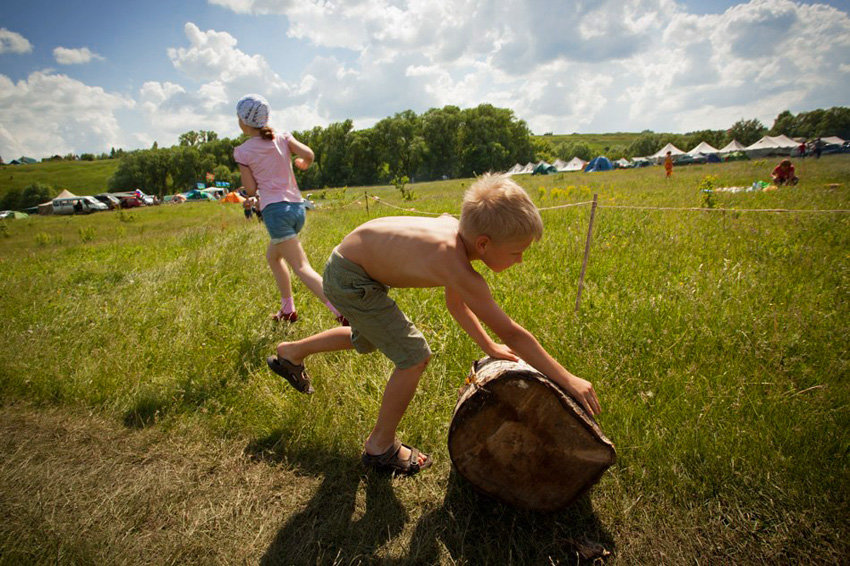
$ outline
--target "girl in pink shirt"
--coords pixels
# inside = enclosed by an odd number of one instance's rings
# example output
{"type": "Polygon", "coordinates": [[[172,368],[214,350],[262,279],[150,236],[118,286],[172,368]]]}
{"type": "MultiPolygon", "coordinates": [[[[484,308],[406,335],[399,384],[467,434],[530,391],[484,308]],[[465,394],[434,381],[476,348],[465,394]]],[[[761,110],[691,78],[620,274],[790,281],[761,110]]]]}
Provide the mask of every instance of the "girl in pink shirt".
{"type": "Polygon", "coordinates": [[[324,295],[321,276],[312,268],[297,237],[305,222],[305,207],[293,173],[291,154],[296,154],[295,166],[305,171],[314,160],[314,153],[310,148],[293,137],[289,132],[277,133],[268,126],[269,112],[268,102],[260,95],[252,94],[241,98],[236,105],[240,128],[250,138],[234,149],[234,158],[240,169],[243,184],[249,196],[258,195],[263,221],[271,237],[266,256],[281,294],[281,308],[272,318],[277,321],[284,320],[295,323],[297,315],[292,295],[291,280],[287,264],[312,292],[323,301],[342,325],[348,325],[346,321],[324,295]]]}

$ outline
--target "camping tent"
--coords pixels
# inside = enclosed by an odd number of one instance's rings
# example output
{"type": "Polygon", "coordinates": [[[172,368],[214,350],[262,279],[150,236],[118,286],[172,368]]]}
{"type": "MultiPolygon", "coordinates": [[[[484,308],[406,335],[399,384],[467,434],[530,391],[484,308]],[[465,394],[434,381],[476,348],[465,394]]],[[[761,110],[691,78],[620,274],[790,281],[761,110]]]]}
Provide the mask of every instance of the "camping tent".
{"type": "Polygon", "coordinates": [[[517,163],[506,172],[509,175],[517,174],[521,174],[523,167],[521,164],[517,163]]]}
{"type": "Polygon", "coordinates": [[[669,143],[655,153],[650,156],[649,155],[649,159],[655,160],[660,162],[661,160],[665,159],[668,151],[674,156],[684,154],[685,152],[679,149],[671,143],[669,143]]]}
{"type": "Polygon", "coordinates": [[[544,175],[553,173],[557,173],[557,169],[552,165],[544,161],[540,161],[534,168],[532,174],[535,175],[543,174],[544,175]]]}
{"type": "Polygon", "coordinates": [[[225,196],[222,200],[222,202],[233,203],[241,203],[245,201],[245,198],[240,195],[236,191],[232,191],[225,196]]]}
{"type": "Polygon", "coordinates": [[[0,211],[0,219],[20,219],[27,218],[29,215],[25,213],[16,211],[7,210],[5,211],[0,211]]]}
{"type": "Polygon", "coordinates": [[[589,164],[585,167],[584,172],[590,172],[609,171],[613,169],[613,166],[611,162],[607,157],[603,156],[598,156],[589,162],[589,164]]]}
{"type": "Polygon", "coordinates": [[[697,157],[699,153],[706,155],[719,153],[718,150],[709,144],[703,141],[695,147],[689,151],[687,153],[693,157],[697,157]]]}
{"type": "Polygon", "coordinates": [[[216,200],[214,196],[207,192],[196,189],[193,189],[182,194],[188,200],[216,200]]]}
{"type": "Polygon", "coordinates": [[[615,161],[614,164],[619,168],[628,168],[632,166],[632,164],[629,160],[624,158],[620,158],[620,159],[615,161]]]}
{"type": "Polygon", "coordinates": [[[718,151],[722,154],[728,154],[734,152],[743,151],[746,147],[735,139],[718,151]]]}
{"type": "Polygon", "coordinates": [[[562,160],[559,158],[554,161],[552,165],[559,171],[563,171],[567,163],[562,160]]]}
{"type": "Polygon", "coordinates": [[[757,157],[762,157],[770,155],[790,155],[791,151],[799,146],[799,144],[783,135],[778,137],[765,136],[744,149],[748,156],[752,158],[757,157]]]}
{"type": "Polygon", "coordinates": [[[74,198],[78,195],[75,195],[66,189],[64,189],[53,199],[74,198]]]}
{"type": "Polygon", "coordinates": [[[579,157],[573,157],[570,161],[565,164],[564,168],[558,170],[565,171],[582,171],[587,163],[579,157]]]}
{"type": "Polygon", "coordinates": [[[830,144],[838,145],[842,145],[846,142],[842,138],[835,136],[831,136],[825,137],[820,138],[823,143],[830,144]]]}

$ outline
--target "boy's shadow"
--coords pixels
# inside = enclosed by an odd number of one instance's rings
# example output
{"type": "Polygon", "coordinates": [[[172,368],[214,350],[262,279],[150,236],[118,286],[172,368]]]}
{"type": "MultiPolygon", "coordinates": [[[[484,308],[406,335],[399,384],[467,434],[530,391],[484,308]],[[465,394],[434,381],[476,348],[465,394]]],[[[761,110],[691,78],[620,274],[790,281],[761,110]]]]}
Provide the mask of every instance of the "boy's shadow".
{"type": "Polygon", "coordinates": [[[341,458],[338,452],[307,448],[286,451],[282,453],[274,448],[275,440],[281,436],[276,434],[251,444],[246,451],[257,459],[275,462],[286,461],[297,466],[304,474],[323,477],[322,482],[305,508],[289,517],[277,534],[259,562],[264,566],[282,564],[311,564],[348,562],[356,557],[369,557],[385,543],[401,532],[407,519],[407,514],[393,492],[390,476],[376,474],[367,474],[358,460],[341,458]],[[358,506],[358,492],[362,483],[364,496],[358,506]]]}
{"type": "Polygon", "coordinates": [[[443,562],[440,552],[449,554],[452,562],[472,564],[499,564],[522,563],[532,564],[591,563],[608,557],[614,550],[614,540],[595,515],[589,497],[585,494],[564,511],[544,514],[516,509],[476,492],[453,468],[450,474],[443,505],[420,518],[410,542],[407,556],[397,562],[406,564],[415,563],[431,564],[443,562]]]}
{"type": "MultiPolygon", "coordinates": [[[[396,549],[396,559],[382,558],[381,563],[412,564],[431,564],[441,562],[447,552],[453,561],[471,564],[497,564],[520,563],[539,564],[588,562],[604,557],[613,550],[613,539],[596,518],[588,497],[582,497],[563,512],[546,514],[518,510],[475,492],[469,483],[451,470],[442,506],[420,516],[406,549],[396,549]]],[[[307,447],[283,450],[275,447],[280,434],[274,434],[249,446],[246,451],[257,459],[294,464],[306,475],[322,476],[322,483],[304,508],[287,519],[260,560],[263,565],[298,564],[353,563],[374,561],[376,552],[386,543],[401,534],[409,520],[408,514],[394,494],[391,477],[382,474],[366,473],[358,459],[343,459],[338,452],[307,447]]]]}

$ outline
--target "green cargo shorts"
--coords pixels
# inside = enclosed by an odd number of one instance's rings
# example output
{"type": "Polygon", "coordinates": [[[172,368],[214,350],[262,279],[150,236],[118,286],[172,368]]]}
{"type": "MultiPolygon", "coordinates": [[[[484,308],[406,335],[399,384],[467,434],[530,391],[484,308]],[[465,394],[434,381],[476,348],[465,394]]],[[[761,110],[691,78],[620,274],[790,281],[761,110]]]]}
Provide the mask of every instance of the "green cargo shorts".
{"type": "Polygon", "coordinates": [[[358,353],[367,353],[378,350],[388,357],[399,369],[409,368],[431,356],[431,351],[423,335],[405,315],[388,295],[388,287],[372,278],[358,265],[346,259],[334,249],[326,264],[323,275],[323,289],[327,298],[348,320],[352,329],[351,342],[358,353]]]}

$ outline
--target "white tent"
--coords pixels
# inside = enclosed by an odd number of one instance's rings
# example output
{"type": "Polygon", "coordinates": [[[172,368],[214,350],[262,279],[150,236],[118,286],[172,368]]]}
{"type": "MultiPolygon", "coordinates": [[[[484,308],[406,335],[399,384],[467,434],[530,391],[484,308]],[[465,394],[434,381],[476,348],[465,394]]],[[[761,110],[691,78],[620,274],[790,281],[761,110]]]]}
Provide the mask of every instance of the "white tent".
{"type": "Polygon", "coordinates": [[[679,149],[671,143],[669,143],[655,153],[648,157],[650,159],[658,161],[665,159],[668,151],[670,152],[672,156],[681,155],[685,153],[685,152],[679,149]]]}
{"type": "Polygon", "coordinates": [[[583,160],[577,157],[575,157],[565,164],[563,171],[582,171],[587,163],[583,160]]]}
{"type": "Polygon", "coordinates": [[[560,172],[560,171],[564,171],[564,167],[568,164],[567,163],[560,159],[556,159],[553,163],[552,165],[560,172]]]}
{"type": "Polygon", "coordinates": [[[736,140],[735,139],[718,151],[719,153],[724,154],[730,153],[738,151],[743,151],[745,148],[745,146],[736,140]]]}
{"type": "Polygon", "coordinates": [[[799,144],[783,135],[777,137],[765,136],[744,149],[749,157],[762,157],[770,155],[790,155],[792,149],[796,148],[799,144]]]}
{"type": "Polygon", "coordinates": [[[628,159],[622,158],[614,162],[619,168],[627,168],[631,166],[631,162],[628,159]]]}
{"type": "Polygon", "coordinates": [[[821,141],[827,144],[843,145],[846,141],[836,136],[831,136],[829,137],[823,137],[822,136],[821,141]]]}
{"type": "Polygon", "coordinates": [[[686,153],[694,158],[700,154],[704,154],[706,155],[720,152],[715,148],[706,142],[702,142],[686,153]]]}
{"type": "Polygon", "coordinates": [[[514,174],[530,174],[533,172],[535,165],[534,163],[529,162],[518,171],[514,174]]]}
{"type": "Polygon", "coordinates": [[[507,175],[520,174],[523,169],[523,167],[521,164],[517,163],[510,169],[506,172],[507,175]]]}

